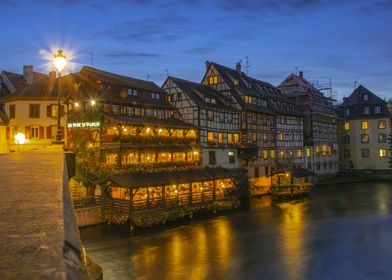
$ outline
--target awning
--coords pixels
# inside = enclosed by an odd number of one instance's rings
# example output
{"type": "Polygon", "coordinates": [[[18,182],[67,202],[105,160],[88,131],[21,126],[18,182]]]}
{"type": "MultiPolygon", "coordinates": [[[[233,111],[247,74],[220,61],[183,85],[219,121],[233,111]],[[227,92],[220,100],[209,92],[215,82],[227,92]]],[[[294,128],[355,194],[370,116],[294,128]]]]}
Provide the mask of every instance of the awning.
{"type": "Polygon", "coordinates": [[[167,172],[151,173],[143,173],[145,174],[138,173],[119,175],[111,175],[97,180],[95,183],[100,184],[110,181],[121,186],[129,188],[149,186],[156,186],[177,184],[212,180],[230,178],[237,178],[246,174],[246,170],[242,168],[229,169],[218,167],[216,168],[209,168],[167,172]]]}

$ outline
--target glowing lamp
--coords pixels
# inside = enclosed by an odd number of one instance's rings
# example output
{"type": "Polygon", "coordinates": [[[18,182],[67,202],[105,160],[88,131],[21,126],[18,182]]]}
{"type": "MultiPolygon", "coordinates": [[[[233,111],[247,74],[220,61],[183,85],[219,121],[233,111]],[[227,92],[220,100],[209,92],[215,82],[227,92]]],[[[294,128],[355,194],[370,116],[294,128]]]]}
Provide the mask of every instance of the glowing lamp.
{"type": "Polygon", "coordinates": [[[66,58],[63,53],[62,50],[58,50],[58,53],[54,55],[54,61],[53,61],[57,71],[60,73],[63,71],[67,63],[66,58]]]}
{"type": "Polygon", "coordinates": [[[77,101],[74,105],[76,108],[80,106],[80,105],[77,101]]]}
{"type": "Polygon", "coordinates": [[[15,143],[18,144],[24,144],[26,143],[26,139],[24,134],[22,133],[17,133],[14,137],[15,143]]]}
{"type": "Polygon", "coordinates": [[[96,105],[96,101],[95,100],[91,100],[90,102],[92,106],[96,105]]]}

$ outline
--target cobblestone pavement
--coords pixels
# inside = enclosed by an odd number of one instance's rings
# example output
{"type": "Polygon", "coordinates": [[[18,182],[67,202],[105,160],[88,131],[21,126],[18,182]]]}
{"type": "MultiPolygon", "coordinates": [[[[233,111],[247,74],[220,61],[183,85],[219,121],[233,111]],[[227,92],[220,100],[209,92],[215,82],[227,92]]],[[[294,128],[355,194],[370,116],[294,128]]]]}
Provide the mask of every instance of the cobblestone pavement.
{"type": "Polygon", "coordinates": [[[63,258],[64,233],[62,191],[63,163],[63,154],[60,146],[52,146],[33,151],[0,155],[0,279],[65,279],[66,275],[63,258]]]}

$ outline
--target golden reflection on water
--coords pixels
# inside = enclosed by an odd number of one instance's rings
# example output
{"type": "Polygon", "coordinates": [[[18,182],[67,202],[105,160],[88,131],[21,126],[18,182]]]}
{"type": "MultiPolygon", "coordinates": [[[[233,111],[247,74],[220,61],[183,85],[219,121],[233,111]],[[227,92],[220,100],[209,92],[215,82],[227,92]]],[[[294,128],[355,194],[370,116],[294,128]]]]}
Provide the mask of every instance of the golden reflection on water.
{"type": "Polygon", "coordinates": [[[377,189],[376,198],[375,196],[376,199],[378,210],[381,215],[385,215],[389,214],[390,200],[390,188],[386,187],[388,186],[384,186],[377,189]]]}
{"type": "Polygon", "coordinates": [[[305,279],[304,271],[305,257],[307,254],[304,244],[304,235],[306,223],[304,216],[305,208],[305,202],[300,202],[294,203],[279,203],[278,206],[282,211],[282,222],[280,223],[281,229],[281,250],[284,261],[286,265],[286,269],[289,279],[305,279]]]}
{"type": "Polygon", "coordinates": [[[223,271],[227,271],[229,263],[231,254],[232,256],[233,234],[234,236],[233,229],[231,223],[227,217],[222,217],[214,223],[213,227],[215,232],[214,241],[214,247],[217,251],[215,253],[216,257],[217,270],[223,271]]]}
{"type": "Polygon", "coordinates": [[[206,278],[206,274],[209,268],[208,253],[207,234],[204,225],[199,225],[193,230],[193,235],[191,239],[193,243],[192,248],[193,255],[189,256],[189,252],[186,257],[192,258],[191,271],[192,273],[188,279],[202,279],[206,278]]]}

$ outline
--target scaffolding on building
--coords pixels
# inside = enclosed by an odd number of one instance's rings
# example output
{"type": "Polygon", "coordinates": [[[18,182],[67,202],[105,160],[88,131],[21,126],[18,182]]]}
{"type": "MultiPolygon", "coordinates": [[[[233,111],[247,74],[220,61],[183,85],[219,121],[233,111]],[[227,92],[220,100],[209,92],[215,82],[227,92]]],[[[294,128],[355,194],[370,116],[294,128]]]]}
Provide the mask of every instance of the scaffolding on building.
{"type": "Polygon", "coordinates": [[[312,81],[311,84],[325,96],[333,100],[334,104],[336,102],[338,102],[338,95],[337,91],[333,89],[332,83],[332,79],[328,79],[330,80],[327,82],[321,82],[318,80],[312,81]]]}

